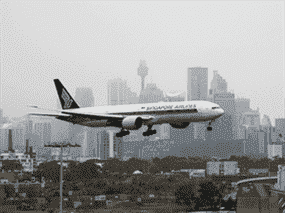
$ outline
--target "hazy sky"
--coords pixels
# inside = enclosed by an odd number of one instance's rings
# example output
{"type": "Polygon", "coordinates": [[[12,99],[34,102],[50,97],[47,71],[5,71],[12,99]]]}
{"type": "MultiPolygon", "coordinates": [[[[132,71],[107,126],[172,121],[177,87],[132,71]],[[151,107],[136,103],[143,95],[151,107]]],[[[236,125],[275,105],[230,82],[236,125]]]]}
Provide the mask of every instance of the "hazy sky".
{"type": "Polygon", "coordinates": [[[107,80],[118,77],[126,80],[133,91],[139,94],[140,86],[140,79],[136,72],[141,59],[145,59],[150,72],[146,79],[146,83],[154,82],[163,90],[167,92],[174,91],[186,91],[186,76],[187,68],[199,66],[209,68],[209,84],[212,79],[213,70],[217,70],[228,83],[228,87],[234,91],[237,96],[251,98],[251,107],[255,110],[258,106],[262,114],[268,114],[272,120],[284,116],[284,1],[239,1],[235,2],[227,1],[196,2],[192,1],[156,1],[123,2],[113,1],[108,2],[90,1],[30,1],[8,2],[2,1],[1,10],[2,20],[1,33],[1,105],[4,109],[5,115],[22,115],[24,105],[33,104],[52,108],[56,107],[57,96],[52,79],[59,78],[73,96],[77,87],[87,86],[93,88],[96,105],[104,105],[107,101],[107,80]]]}

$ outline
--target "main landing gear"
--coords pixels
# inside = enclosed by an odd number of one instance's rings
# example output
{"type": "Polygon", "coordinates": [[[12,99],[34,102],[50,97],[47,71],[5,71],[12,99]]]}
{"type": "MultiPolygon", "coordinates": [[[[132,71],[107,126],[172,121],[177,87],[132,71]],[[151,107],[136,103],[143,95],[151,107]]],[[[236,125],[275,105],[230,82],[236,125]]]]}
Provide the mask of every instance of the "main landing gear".
{"type": "Polygon", "coordinates": [[[209,126],[207,127],[207,131],[212,131],[212,127],[210,126],[213,121],[214,123],[214,121],[213,119],[210,123],[209,121],[209,126]]]}
{"type": "Polygon", "coordinates": [[[157,131],[155,130],[150,129],[152,128],[152,125],[150,125],[149,127],[148,125],[148,130],[145,132],[143,132],[143,136],[149,136],[157,133],[157,131]]]}
{"type": "Polygon", "coordinates": [[[119,133],[116,133],[116,137],[122,137],[130,134],[130,132],[128,131],[126,131],[122,129],[119,133]]]}

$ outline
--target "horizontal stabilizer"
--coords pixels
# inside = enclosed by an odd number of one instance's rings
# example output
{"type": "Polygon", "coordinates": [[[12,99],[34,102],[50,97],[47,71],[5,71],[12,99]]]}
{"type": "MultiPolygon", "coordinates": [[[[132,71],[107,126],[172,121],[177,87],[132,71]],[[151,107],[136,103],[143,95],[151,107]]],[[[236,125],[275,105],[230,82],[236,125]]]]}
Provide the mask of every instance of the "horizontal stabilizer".
{"type": "Polygon", "coordinates": [[[34,105],[27,105],[28,108],[33,108],[43,110],[52,111],[56,111],[61,112],[61,110],[54,109],[50,109],[41,107],[34,105]]]}
{"type": "Polygon", "coordinates": [[[71,115],[60,113],[29,113],[29,115],[36,116],[44,116],[59,117],[59,116],[66,117],[71,117],[71,115]]]}

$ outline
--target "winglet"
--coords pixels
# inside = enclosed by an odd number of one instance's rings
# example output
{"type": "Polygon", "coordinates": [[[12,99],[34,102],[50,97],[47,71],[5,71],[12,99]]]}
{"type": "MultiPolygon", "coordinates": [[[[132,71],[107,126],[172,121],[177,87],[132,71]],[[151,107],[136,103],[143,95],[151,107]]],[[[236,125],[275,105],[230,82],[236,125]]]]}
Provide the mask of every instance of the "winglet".
{"type": "Polygon", "coordinates": [[[54,81],[57,91],[59,98],[61,103],[62,109],[72,109],[79,108],[78,104],[75,101],[62,84],[59,79],[54,79],[54,81]]]}

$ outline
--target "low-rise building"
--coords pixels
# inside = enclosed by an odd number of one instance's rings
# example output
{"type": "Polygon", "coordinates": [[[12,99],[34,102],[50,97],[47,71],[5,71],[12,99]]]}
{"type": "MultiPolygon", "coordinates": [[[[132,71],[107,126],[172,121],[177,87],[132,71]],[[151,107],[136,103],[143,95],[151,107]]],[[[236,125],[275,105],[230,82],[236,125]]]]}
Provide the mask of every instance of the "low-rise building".
{"type": "Polygon", "coordinates": [[[194,177],[205,177],[205,169],[191,169],[189,173],[190,179],[194,177]]]}
{"type": "Polygon", "coordinates": [[[224,174],[225,175],[235,175],[237,171],[237,168],[238,162],[234,161],[225,161],[221,163],[222,167],[222,171],[224,174]]]}
{"type": "Polygon", "coordinates": [[[221,162],[207,162],[207,175],[214,175],[212,174],[218,175],[220,174],[221,162]]]}
{"type": "Polygon", "coordinates": [[[238,162],[234,161],[223,161],[221,162],[208,162],[207,165],[207,174],[210,175],[221,175],[219,174],[226,175],[233,175],[237,174],[238,170],[238,162]]]}
{"type": "Polygon", "coordinates": [[[34,166],[36,163],[36,158],[34,157],[32,157],[28,154],[21,153],[16,150],[13,154],[12,152],[2,153],[0,155],[0,164],[2,168],[3,161],[8,160],[16,160],[20,162],[24,168],[24,171],[30,172],[33,171],[34,166]]]}

